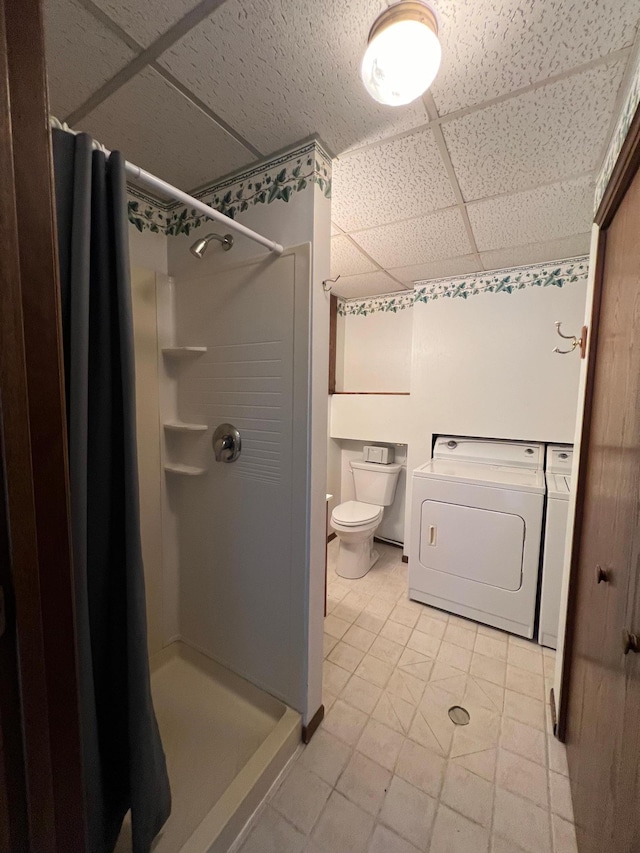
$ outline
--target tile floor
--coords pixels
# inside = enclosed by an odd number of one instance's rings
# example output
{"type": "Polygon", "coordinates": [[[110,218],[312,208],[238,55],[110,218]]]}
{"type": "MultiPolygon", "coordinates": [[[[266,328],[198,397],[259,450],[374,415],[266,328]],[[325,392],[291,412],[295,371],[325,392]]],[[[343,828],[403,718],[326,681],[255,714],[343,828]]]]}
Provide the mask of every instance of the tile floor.
{"type": "Polygon", "coordinates": [[[406,570],[399,549],[379,544],[381,558],[364,579],[348,581],[338,577],[334,570],[338,541],[329,544],[328,614],[325,621],[324,699],[326,719],[264,807],[241,849],[242,853],[504,853],[577,853],[564,747],[552,737],[546,698],[553,675],[554,653],[538,645],[408,600],[406,570]],[[462,704],[472,717],[468,726],[454,726],[447,711],[454,704],[462,704]]]}

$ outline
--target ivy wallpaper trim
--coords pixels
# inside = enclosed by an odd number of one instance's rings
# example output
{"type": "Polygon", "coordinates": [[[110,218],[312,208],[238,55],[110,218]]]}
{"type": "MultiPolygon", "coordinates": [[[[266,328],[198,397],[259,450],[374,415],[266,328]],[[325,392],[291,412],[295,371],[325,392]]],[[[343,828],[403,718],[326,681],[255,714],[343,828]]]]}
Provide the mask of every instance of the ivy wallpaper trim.
{"type": "Polygon", "coordinates": [[[379,312],[387,312],[396,313],[407,308],[413,307],[414,301],[414,291],[403,291],[384,295],[359,299],[348,299],[338,298],[337,313],[341,316],[357,315],[364,316],[379,312]]]}
{"type": "Polygon", "coordinates": [[[602,166],[596,182],[595,204],[594,211],[597,211],[612,173],[636,111],[640,102],[640,54],[638,54],[636,65],[629,83],[627,93],[620,117],[617,123],[602,166]]]}
{"type": "MultiPolygon", "coordinates": [[[[233,219],[240,213],[257,204],[270,204],[276,201],[289,202],[294,195],[310,186],[317,186],[326,198],[331,198],[332,179],[331,174],[331,159],[316,139],[266,162],[199,190],[194,197],[233,219]]],[[[186,235],[209,220],[194,209],[190,209],[178,203],[161,204],[135,187],[129,186],[128,216],[131,223],[140,231],[148,230],[170,236],[186,235]]]]}
{"type": "Polygon", "coordinates": [[[488,273],[477,273],[470,276],[462,276],[416,283],[414,291],[403,293],[395,293],[361,299],[339,299],[337,311],[340,316],[360,315],[365,316],[378,312],[395,312],[413,307],[415,303],[425,303],[444,298],[466,298],[483,293],[510,293],[530,287],[562,287],[568,284],[587,280],[589,258],[585,256],[552,263],[531,265],[509,268],[488,273]]]}
{"type": "Polygon", "coordinates": [[[588,274],[588,257],[580,257],[550,264],[541,264],[502,269],[489,274],[481,273],[470,276],[461,276],[451,279],[442,279],[416,284],[415,291],[415,301],[424,303],[441,298],[466,298],[483,293],[510,293],[529,287],[562,287],[567,284],[579,281],[586,281],[588,274]]]}

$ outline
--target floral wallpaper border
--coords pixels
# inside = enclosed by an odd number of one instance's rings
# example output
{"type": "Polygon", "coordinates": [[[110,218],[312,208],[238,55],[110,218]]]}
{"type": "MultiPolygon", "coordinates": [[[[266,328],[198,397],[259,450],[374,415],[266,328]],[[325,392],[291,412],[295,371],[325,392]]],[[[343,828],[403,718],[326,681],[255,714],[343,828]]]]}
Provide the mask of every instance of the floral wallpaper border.
{"type": "Polygon", "coordinates": [[[594,207],[594,211],[597,211],[619,155],[623,144],[640,101],[640,53],[637,59],[636,66],[630,79],[624,104],[605,157],[603,165],[597,178],[594,207]]]}
{"type": "MultiPolygon", "coordinates": [[[[276,201],[289,202],[294,195],[310,186],[316,185],[326,198],[330,198],[332,185],[331,168],[331,158],[316,139],[265,162],[251,167],[220,182],[212,184],[194,193],[194,197],[231,218],[258,204],[270,204],[276,201]]],[[[134,186],[128,185],[128,216],[130,221],[140,232],[147,230],[172,236],[188,234],[208,220],[194,209],[190,209],[178,203],[169,203],[163,205],[134,186]]]]}
{"type": "Polygon", "coordinates": [[[396,313],[407,308],[412,308],[415,300],[414,290],[407,290],[378,296],[359,299],[345,299],[338,296],[337,313],[341,316],[357,315],[366,316],[374,313],[383,312],[396,313]]]}
{"type": "Polygon", "coordinates": [[[364,316],[379,312],[395,312],[412,307],[417,303],[426,303],[443,298],[466,298],[483,293],[510,293],[530,287],[560,287],[587,279],[589,258],[585,256],[555,262],[509,268],[489,273],[477,273],[471,275],[416,283],[414,291],[405,293],[395,293],[361,299],[338,299],[338,315],[343,316],[357,315],[364,316]]]}

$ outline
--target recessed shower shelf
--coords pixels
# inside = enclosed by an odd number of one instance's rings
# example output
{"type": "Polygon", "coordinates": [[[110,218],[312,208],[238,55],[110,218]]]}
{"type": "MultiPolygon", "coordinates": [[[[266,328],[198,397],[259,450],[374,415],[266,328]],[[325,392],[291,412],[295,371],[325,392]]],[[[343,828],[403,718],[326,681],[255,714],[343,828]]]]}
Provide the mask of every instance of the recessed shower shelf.
{"type": "Polygon", "coordinates": [[[169,422],[165,422],[163,425],[166,430],[180,432],[205,432],[208,428],[206,424],[189,423],[176,421],[171,421],[169,422]]]}
{"type": "Polygon", "coordinates": [[[207,352],[207,347],[193,346],[186,346],[182,347],[165,347],[162,349],[163,355],[174,358],[182,358],[199,355],[207,352]]]}
{"type": "Polygon", "coordinates": [[[177,463],[169,463],[164,465],[164,470],[169,473],[191,476],[198,476],[206,473],[206,469],[177,463]]]}

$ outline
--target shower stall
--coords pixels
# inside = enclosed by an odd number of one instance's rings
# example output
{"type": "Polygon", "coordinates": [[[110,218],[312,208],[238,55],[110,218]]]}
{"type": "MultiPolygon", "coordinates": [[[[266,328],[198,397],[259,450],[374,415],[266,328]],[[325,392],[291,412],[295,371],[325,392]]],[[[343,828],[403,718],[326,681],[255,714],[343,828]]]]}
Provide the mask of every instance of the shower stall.
{"type": "MultiPolygon", "coordinates": [[[[179,244],[177,270],[171,277],[141,268],[132,268],[141,518],[153,700],[167,760],[173,800],[172,814],[154,846],[155,853],[223,853],[230,845],[299,744],[303,732],[321,704],[322,587],[324,580],[324,484],[313,485],[312,477],[322,476],[324,424],[317,424],[315,462],[312,429],[316,430],[314,391],[322,404],[317,408],[321,421],[326,409],[326,386],[311,388],[314,369],[322,376],[326,357],[326,307],[323,287],[316,288],[310,243],[267,256],[247,246],[228,252],[222,240],[209,243],[209,234],[194,247],[193,240],[179,244]],[[220,425],[237,430],[239,453],[216,453],[214,433],[220,425]]],[[[120,853],[131,849],[129,825],[125,822],[117,848],[120,853]]]]}

